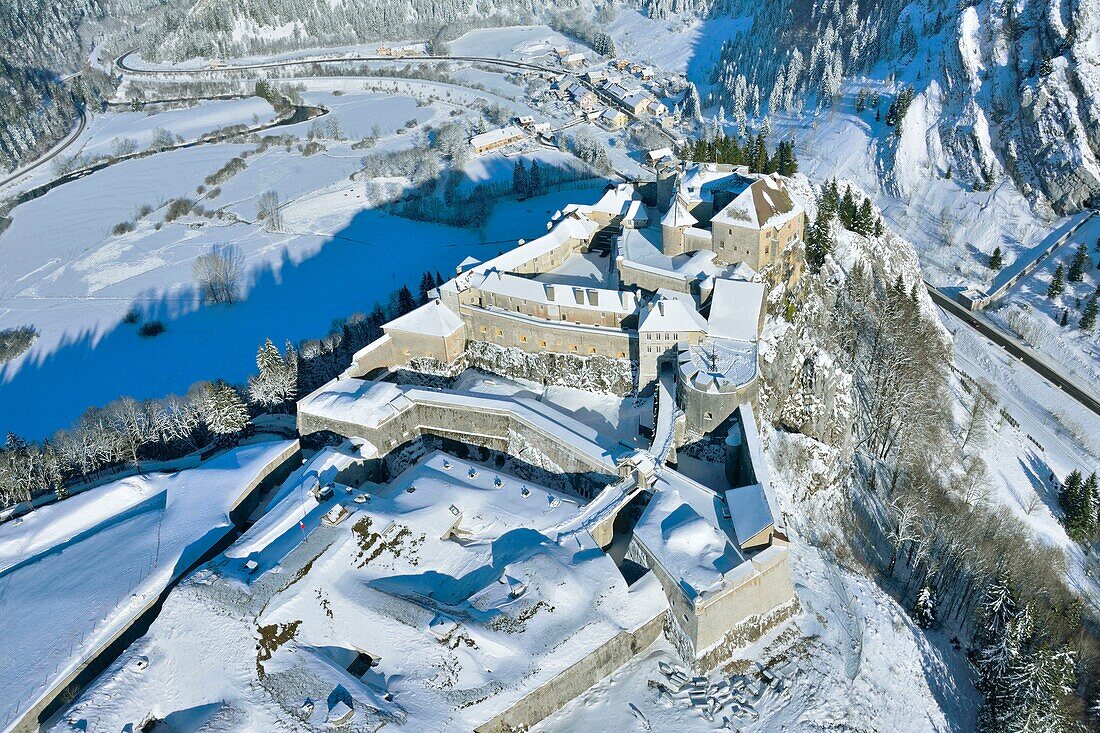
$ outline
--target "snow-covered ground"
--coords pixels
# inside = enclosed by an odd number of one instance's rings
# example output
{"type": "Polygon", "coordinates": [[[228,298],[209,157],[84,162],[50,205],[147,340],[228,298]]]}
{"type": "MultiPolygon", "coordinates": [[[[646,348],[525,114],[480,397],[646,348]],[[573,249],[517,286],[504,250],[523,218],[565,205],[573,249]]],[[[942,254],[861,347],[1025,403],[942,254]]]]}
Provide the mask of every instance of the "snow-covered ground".
{"type": "Polygon", "coordinates": [[[780,674],[780,686],[765,687],[750,700],[757,717],[720,712],[709,722],[685,697],[673,700],[661,696],[650,681],[668,682],[658,669],[659,662],[678,663],[675,651],[662,639],[533,729],[538,733],[583,733],[596,730],[710,731],[716,730],[765,731],[970,731],[975,725],[978,700],[956,681],[966,679],[968,666],[962,652],[953,650],[941,634],[929,636],[915,626],[904,610],[868,578],[841,570],[814,549],[795,540],[791,546],[791,569],[802,610],[796,617],[740,651],[720,669],[708,675],[713,683],[737,673],[755,673],[755,663],[771,665],[780,674]],[[650,726],[646,728],[629,706],[636,706],[650,726]],[[723,719],[731,719],[731,727],[723,727],[723,719]]]}
{"type": "Polygon", "coordinates": [[[5,692],[0,698],[0,727],[4,728],[141,613],[168,585],[231,530],[229,512],[256,477],[296,445],[293,441],[269,441],[230,450],[195,468],[173,473],[132,476],[37,510],[26,517],[0,526],[0,632],[6,640],[0,652],[0,680],[5,692]]]}
{"type": "MultiPolygon", "coordinates": [[[[593,202],[602,188],[598,182],[528,200],[502,202],[481,231],[414,222],[375,210],[365,182],[349,180],[363,157],[424,143],[420,127],[453,109],[463,109],[478,92],[455,86],[403,79],[370,82],[322,78],[310,81],[304,98],[333,110],[322,122],[338,119],[343,142],[326,140],[327,151],[309,157],[276,145],[248,158],[246,168],[220,184],[217,196],[195,193],[206,177],[255,145],[220,144],[170,152],[111,166],[17,207],[0,243],[7,265],[0,274],[0,328],[33,324],[41,335],[29,353],[0,367],[0,426],[29,437],[40,437],[72,422],[88,407],[122,396],[149,397],[182,391],[198,379],[241,379],[252,371],[256,346],[269,336],[276,342],[323,336],[334,318],[367,311],[404,283],[415,287],[423,270],[448,272],[468,254],[484,258],[542,231],[551,214],[568,202],[593,202]],[[245,301],[229,307],[203,305],[196,292],[190,263],[212,245],[236,244],[246,263],[245,301]],[[255,223],[259,195],[274,189],[282,204],[283,232],[272,232],[255,223]],[[166,203],[185,195],[209,210],[223,211],[225,219],[190,216],[164,223],[166,203]],[[166,333],[154,339],[140,339],[134,326],[121,325],[122,317],[133,307],[166,324],[166,333]],[[364,83],[399,85],[402,94],[363,90],[364,83]],[[372,149],[352,149],[354,141],[380,134],[372,149]],[[133,221],[134,231],[114,235],[114,226],[133,221]],[[28,400],[39,406],[33,412],[23,409],[28,400]],[[408,132],[406,120],[416,120],[416,128],[408,132]],[[426,105],[429,95],[443,100],[426,105]],[[143,205],[154,210],[139,217],[143,205]]],[[[466,167],[467,185],[490,180],[510,182],[514,158],[496,154],[472,160],[466,167]]],[[[118,130],[138,123],[155,129],[160,114],[108,113],[93,123],[96,130],[118,130]]],[[[542,164],[576,163],[557,151],[533,152],[542,164]]],[[[306,138],[312,122],[278,129],[306,138]]]]}

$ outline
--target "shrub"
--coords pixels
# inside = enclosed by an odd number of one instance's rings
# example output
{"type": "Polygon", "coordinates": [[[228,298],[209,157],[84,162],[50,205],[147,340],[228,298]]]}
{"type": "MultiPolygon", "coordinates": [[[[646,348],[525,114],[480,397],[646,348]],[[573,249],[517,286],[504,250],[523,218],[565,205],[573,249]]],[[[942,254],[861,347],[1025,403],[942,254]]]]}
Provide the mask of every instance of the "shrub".
{"type": "Polygon", "coordinates": [[[139,323],[141,321],[142,315],[140,311],[136,308],[130,308],[124,316],[122,320],[123,323],[131,325],[139,323]]]}
{"type": "Polygon", "coordinates": [[[11,360],[25,352],[33,343],[38,335],[33,326],[27,325],[18,327],[0,330],[0,363],[11,360]]]}
{"type": "Polygon", "coordinates": [[[135,229],[135,224],[129,221],[117,223],[111,230],[113,235],[120,235],[131,232],[135,229]]]}
{"type": "Polygon", "coordinates": [[[164,332],[166,329],[165,325],[160,320],[153,320],[142,324],[138,331],[138,335],[144,338],[152,338],[157,336],[164,332]]]}
{"type": "Polygon", "coordinates": [[[191,211],[193,203],[189,198],[181,197],[170,202],[165,213],[165,221],[170,222],[175,220],[185,215],[191,211]]]}

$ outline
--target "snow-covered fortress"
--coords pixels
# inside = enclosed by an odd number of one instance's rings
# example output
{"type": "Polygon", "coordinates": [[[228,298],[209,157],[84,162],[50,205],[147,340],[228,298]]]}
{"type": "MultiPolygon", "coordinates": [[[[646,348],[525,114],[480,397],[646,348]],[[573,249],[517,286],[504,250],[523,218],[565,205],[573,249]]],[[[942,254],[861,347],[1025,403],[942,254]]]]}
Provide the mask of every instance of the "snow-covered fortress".
{"type": "MultiPolygon", "coordinates": [[[[477,731],[503,731],[531,725],[609,673],[664,632],[687,660],[706,668],[791,614],[796,603],[790,577],[783,521],[770,486],[752,406],[758,377],[757,346],[769,286],[798,278],[805,215],[788,194],[781,178],[705,164],[661,172],[656,206],[646,206],[641,193],[629,184],[614,186],[594,205],[572,205],[555,214],[544,235],[485,262],[467,259],[427,304],[384,325],[384,336],[359,352],[345,374],[300,400],[297,420],[302,437],[331,435],[355,440],[364,472],[381,485],[400,480],[429,459],[451,472],[452,495],[495,461],[498,490],[519,483],[524,499],[536,487],[578,503],[574,515],[538,530],[541,544],[600,548],[627,581],[610,583],[631,611],[581,645],[560,644],[567,657],[541,667],[540,679],[520,680],[513,701],[476,722],[477,731]],[[469,391],[457,377],[471,367],[537,388],[555,384],[627,396],[623,404],[654,396],[653,419],[629,440],[602,431],[572,412],[523,391],[469,391]],[[679,451],[719,467],[704,483],[676,470],[679,451]]],[[[470,551],[494,525],[493,507],[482,507],[474,518],[457,499],[426,534],[439,536],[437,553],[470,551]]],[[[420,593],[417,602],[452,620],[456,603],[420,593]]],[[[402,524],[401,514],[375,519],[369,502],[361,506],[377,527],[402,524]]],[[[509,565],[511,583],[523,571],[509,565]]],[[[530,503],[535,523],[543,510],[530,503]]]]}

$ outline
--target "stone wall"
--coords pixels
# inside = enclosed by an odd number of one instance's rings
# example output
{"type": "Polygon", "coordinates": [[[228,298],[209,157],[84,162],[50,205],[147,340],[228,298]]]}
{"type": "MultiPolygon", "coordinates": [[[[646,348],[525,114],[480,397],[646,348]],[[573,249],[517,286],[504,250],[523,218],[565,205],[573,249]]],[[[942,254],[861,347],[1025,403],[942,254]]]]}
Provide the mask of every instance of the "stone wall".
{"type": "Polygon", "coordinates": [[[751,570],[746,567],[744,576],[727,590],[696,604],[696,612],[698,619],[697,633],[694,641],[697,655],[722,641],[730,630],[753,616],[763,616],[794,599],[795,595],[790,576],[787,544],[777,540],[774,544],[746,561],[751,564],[751,570]]]}
{"type": "Polygon", "coordinates": [[[626,259],[620,255],[616,260],[616,267],[619,273],[621,284],[625,287],[636,287],[649,292],[656,292],[660,287],[679,292],[692,293],[692,289],[695,279],[669,271],[645,266],[626,259]]]}
{"type": "Polygon", "coordinates": [[[735,411],[740,404],[756,400],[759,389],[758,377],[754,377],[750,382],[739,387],[722,392],[699,391],[683,379],[679,379],[678,394],[681,408],[686,415],[689,431],[700,434],[709,433],[720,425],[735,411]]]}
{"type": "Polygon", "coordinates": [[[533,691],[506,710],[475,729],[476,733],[507,733],[518,730],[525,730],[547,717],[609,675],[653,643],[661,634],[664,625],[666,612],[662,612],[636,630],[621,632],[545,684],[533,691]]]}
{"type": "Polygon", "coordinates": [[[562,353],[550,351],[529,352],[525,349],[483,341],[471,341],[468,345],[466,359],[468,366],[507,377],[525,379],[538,383],[568,386],[592,391],[622,395],[630,394],[634,390],[636,365],[629,359],[611,357],[599,354],[562,353]]]}
{"type": "Polygon", "coordinates": [[[723,641],[731,629],[754,617],[765,617],[777,608],[789,603],[796,598],[790,577],[787,544],[777,540],[774,544],[746,561],[740,569],[741,575],[732,575],[727,586],[710,597],[698,599],[693,603],[685,596],[676,579],[669,574],[651,552],[639,541],[632,539],[626,557],[650,569],[661,584],[669,601],[672,619],[690,650],[680,649],[685,658],[697,658],[706,650],[723,641]]]}

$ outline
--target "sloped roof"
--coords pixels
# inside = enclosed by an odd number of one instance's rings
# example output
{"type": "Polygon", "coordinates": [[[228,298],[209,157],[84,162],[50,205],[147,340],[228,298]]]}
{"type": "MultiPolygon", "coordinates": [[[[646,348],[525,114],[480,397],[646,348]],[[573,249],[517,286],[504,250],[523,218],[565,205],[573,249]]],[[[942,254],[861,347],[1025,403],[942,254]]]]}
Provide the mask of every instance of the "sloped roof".
{"type": "Polygon", "coordinates": [[[754,537],[773,525],[774,521],[768,501],[762,486],[759,483],[727,490],[725,496],[737,541],[742,546],[754,537]]]}
{"type": "Polygon", "coordinates": [[[449,336],[463,327],[464,323],[461,318],[439,300],[434,300],[418,308],[385,324],[382,328],[387,332],[393,330],[416,333],[432,336],[449,336]]]}
{"type": "Polygon", "coordinates": [[[678,195],[674,197],[673,202],[664,216],[661,221],[661,226],[678,227],[688,227],[693,226],[699,222],[688,210],[686,205],[678,195]]]}
{"type": "Polygon", "coordinates": [[[759,228],[780,223],[796,213],[799,209],[794,203],[781,180],[774,176],[765,176],[749,185],[718,213],[712,218],[713,222],[737,226],[759,228]]]}
{"type": "Polygon", "coordinates": [[[692,307],[679,298],[665,297],[657,297],[650,308],[644,311],[638,328],[639,332],[704,332],[708,329],[705,319],[692,307]]]}
{"type": "Polygon", "coordinates": [[[717,278],[714,282],[708,326],[708,335],[718,338],[752,342],[757,341],[760,314],[765,288],[763,283],[717,278]]]}

